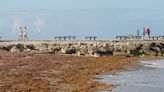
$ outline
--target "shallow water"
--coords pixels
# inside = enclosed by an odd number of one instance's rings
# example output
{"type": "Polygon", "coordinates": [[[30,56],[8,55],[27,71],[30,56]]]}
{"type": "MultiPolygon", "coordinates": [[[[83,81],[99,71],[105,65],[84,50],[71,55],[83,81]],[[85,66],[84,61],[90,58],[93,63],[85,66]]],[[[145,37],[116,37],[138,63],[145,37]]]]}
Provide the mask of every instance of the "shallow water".
{"type": "Polygon", "coordinates": [[[121,86],[115,87],[117,88],[112,91],[115,92],[164,92],[164,60],[158,60],[156,61],[141,61],[140,63],[146,67],[139,69],[138,69],[134,71],[128,71],[119,73],[121,74],[115,75],[106,75],[102,76],[102,81],[106,83],[112,83],[121,86]]]}

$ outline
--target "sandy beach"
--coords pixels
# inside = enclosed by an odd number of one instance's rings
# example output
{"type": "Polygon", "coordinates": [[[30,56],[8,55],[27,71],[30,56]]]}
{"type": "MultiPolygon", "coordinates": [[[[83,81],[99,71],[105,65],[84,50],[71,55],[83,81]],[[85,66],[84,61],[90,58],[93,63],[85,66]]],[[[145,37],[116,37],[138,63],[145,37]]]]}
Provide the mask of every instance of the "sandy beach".
{"type": "Polygon", "coordinates": [[[139,58],[137,57],[131,57],[127,58],[123,56],[100,57],[99,58],[89,57],[81,57],[66,55],[57,55],[50,53],[42,53],[38,54],[34,53],[19,53],[1,52],[0,55],[0,92],[10,92],[8,91],[15,92],[93,92],[106,90],[111,91],[111,89],[115,86],[111,84],[107,84],[96,81],[94,80],[98,80],[98,78],[94,76],[99,75],[105,73],[115,73],[125,67],[125,65],[132,64],[139,60],[139,58]]]}

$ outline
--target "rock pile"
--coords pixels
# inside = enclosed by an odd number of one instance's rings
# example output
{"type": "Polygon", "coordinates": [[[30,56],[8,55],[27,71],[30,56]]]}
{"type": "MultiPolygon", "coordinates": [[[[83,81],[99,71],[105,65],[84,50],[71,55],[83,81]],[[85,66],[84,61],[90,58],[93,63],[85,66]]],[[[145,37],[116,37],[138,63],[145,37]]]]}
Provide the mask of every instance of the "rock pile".
{"type": "Polygon", "coordinates": [[[125,42],[116,42],[112,41],[106,42],[101,41],[97,42],[58,42],[52,41],[48,42],[44,41],[40,42],[40,41],[31,41],[27,42],[0,42],[0,50],[8,51],[13,52],[40,52],[38,53],[47,52],[52,52],[55,54],[68,54],[80,56],[82,55],[87,56],[99,57],[102,56],[116,56],[120,55],[129,56],[139,56],[148,55],[159,56],[163,56],[164,54],[164,42],[143,41],[129,42],[131,41],[125,42]]]}

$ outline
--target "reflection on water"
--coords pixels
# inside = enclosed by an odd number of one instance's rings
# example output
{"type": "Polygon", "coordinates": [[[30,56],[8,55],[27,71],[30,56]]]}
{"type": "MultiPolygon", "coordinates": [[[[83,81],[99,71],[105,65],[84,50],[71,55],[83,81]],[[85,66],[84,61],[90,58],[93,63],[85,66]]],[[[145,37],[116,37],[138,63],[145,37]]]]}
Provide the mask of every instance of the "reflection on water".
{"type": "Polygon", "coordinates": [[[119,85],[122,85],[113,90],[115,91],[113,92],[164,92],[164,60],[160,60],[156,61],[149,61],[151,62],[145,61],[141,61],[141,65],[142,64],[146,67],[144,68],[139,69],[141,70],[131,71],[122,72],[118,75],[113,75],[115,76],[110,75],[106,75],[101,78],[103,78],[102,81],[106,83],[111,83],[119,85]],[[150,68],[151,67],[153,68],[150,68]]]}

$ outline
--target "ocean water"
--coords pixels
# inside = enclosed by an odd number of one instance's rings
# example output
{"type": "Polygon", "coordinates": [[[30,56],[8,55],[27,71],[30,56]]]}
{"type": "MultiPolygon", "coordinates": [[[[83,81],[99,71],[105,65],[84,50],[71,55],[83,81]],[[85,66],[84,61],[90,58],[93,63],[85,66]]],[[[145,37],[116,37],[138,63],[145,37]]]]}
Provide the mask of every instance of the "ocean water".
{"type": "Polygon", "coordinates": [[[112,83],[121,86],[116,87],[113,91],[114,92],[164,92],[164,60],[158,60],[156,61],[140,61],[140,64],[144,66],[144,68],[139,69],[132,71],[128,71],[122,72],[117,75],[106,75],[102,76],[102,81],[106,83],[112,83]]]}

